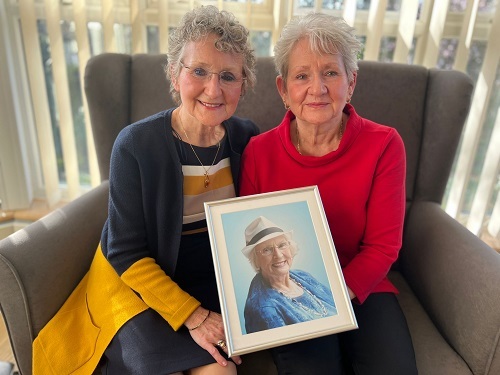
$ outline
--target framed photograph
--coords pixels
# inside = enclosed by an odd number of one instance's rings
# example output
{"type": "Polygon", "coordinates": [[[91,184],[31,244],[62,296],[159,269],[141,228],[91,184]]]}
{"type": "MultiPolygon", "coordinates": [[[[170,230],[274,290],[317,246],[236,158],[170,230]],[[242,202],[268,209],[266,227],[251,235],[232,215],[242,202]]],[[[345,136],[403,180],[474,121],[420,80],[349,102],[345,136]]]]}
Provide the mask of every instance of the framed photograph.
{"type": "Polygon", "coordinates": [[[357,323],[317,187],[313,186],[204,203],[213,257],[229,356],[238,355],[357,328],[357,323]]]}

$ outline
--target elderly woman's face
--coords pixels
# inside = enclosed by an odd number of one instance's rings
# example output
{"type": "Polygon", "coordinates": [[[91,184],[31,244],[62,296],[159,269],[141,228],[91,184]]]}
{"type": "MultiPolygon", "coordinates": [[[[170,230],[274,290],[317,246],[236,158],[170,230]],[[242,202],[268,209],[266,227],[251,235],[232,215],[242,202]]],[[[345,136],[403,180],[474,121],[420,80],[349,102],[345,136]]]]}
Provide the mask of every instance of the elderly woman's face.
{"type": "Polygon", "coordinates": [[[210,35],[200,41],[190,42],[185,46],[182,59],[182,66],[178,77],[174,81],[174,87],[180,94],[183,107],[202,124],[212,126],[218,125],[233,115],[237,107],[242,90],[243,56],[238,54],[219,52],[214,45],[217,36],[210,35]],[[224,75],[220,74],[225,71],[224,75]]]}
{"type": "Polygon", "coordinates": [[[351,96],[355,86],[356,74],[350,83],[347,74],[341,54],[320,54],[313,52],[309,46],[309,40],[304,38],[295,45],[289,57],[289,67],[286,86],[282,77],[277,77],[277,85],[281,96],[287,102],[298,121],[307,124],[319,125],[340,123],[343,109],[347,100],[351,96]]]}
{"type": "Polygon", "coordinates": [[[287,277],[292,264],[293,259],[289,242],[285,236],[279,236],[263,242],[255,247],[255,264],[260,270],[263,277],[267,280],[271,281],[276,278],[287,277]]]}

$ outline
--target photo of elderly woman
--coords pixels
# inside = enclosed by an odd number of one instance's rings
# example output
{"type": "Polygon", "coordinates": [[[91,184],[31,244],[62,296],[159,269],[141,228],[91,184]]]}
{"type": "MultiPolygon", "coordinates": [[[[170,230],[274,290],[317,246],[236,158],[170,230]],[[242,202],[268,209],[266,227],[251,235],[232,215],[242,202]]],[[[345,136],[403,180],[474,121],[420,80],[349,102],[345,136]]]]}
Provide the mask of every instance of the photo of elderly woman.
{"type": "Polygon", "coordinates": [[[294,258],[300,249],[293,239],[293,230],[286,231],[264,216],[259,216],[248,225],[245,230],[245,247],[241,250],[250,263],[256,273],[251,282],[244,310],[245,327],[247,333],[251,333],[326,317],[336,315],[337,311],[333,298],[331,290],[306,271],[298,269],[293,269],[294,258]]]}

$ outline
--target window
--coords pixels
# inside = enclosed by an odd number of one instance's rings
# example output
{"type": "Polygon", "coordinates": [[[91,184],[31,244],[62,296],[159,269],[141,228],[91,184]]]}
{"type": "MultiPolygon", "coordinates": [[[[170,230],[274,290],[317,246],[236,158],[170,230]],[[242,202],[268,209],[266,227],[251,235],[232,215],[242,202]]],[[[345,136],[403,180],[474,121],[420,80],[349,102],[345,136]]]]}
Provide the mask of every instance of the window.
{"type": "MultiPolygon", "coordinates": [[[[472,163],[470,175],[460,184],[464,186],[459,202],[452,202],[457,208],[449,210],[466,224],[468,214],[474,209],[485,163],[492,155],[489,146],[496,125],[500,100],[500,80],[497,62],[488,51],[488,42],[491,30],[498,22],[498,0],[479,0],[477,16],[469,19],[468,7],[473,3],[463,0],[451,0],[447,3],[419,0],[409,15],[404,13],[401,0],[388,0],[386,9],[370,9],[373,3],[369,0],[357,0],[353,22],[363,43],[374,43],[378,48],[364,51],[362,59],[372,59],[420,64],[424,63],[432,41],[428,33],[428,26],[436,14],[432,11],[439,6],[447,6],[448,16],[438,22],[442,33],[436,51],[437,58],[426,64],[449,70],[459,65],[477,82],[486,79],[487,94],[483,100],[476,99],[484,109],[484,120],[478,127],[478,145],[476,154],[468,156],[472,163]],[[460,30],[466,20],[472,27],[472,36],[465,58],[457,55],[464,44],[460,30]],[[377,34],[367,29],[370,12],[378,11],[376,20],[377,34]],[[410,30],[401,30],[407,24],[411,24],[410,30]]],[[[138,21],[131,25],[128,1],[113,1],[111,22],[101,14],[101,0],[84,0],[87,6],[85,10],[89,57],[111,49],[123,53],[132,53],[131,39],[144,36],[142,53],[165,53],[161,46],[160,22],[168,22],[167,27],[171,29],[189,7],[191,2],[168,1],[168,17],[160,17],[158,1],[139,2],[138,21]],[[107,29],[112,29],[114,46],[106,46],[110,39],[105,40],[104,34],[107,29]]],[[[49,35],[44,2],[38,0],[30,4],[9,0],[0,8],[3,19],[11,20],[9,26],[10,33],[0,36],[7,39],[5,46],[14,45],[21,50],[20,44],[26,43],[16,28],[29,11],[34,13],[41,57],[38,62],[25,58],[25,64],[29,68],[31,64],[40,64],[45,78],[45,91],[49,109],[50,125],[56,162],[56,183],[63,192],[71,186],[73,178],[69,175],[65,150],[73,141],[64,134],[60,116],[61,110],[58,106],[57,94],[58,86],[54,69],[55,63],[49,35]]],[[[89,145],[88,128],[80,83],[81,71],[86,61],[79,61],[79,46],[77,40],[81,40],[78,26],[82,19],[74,15],[74,0],[59,3],[61,17],[59,26],[64,46],[65,73],[70,97],[69,109],[73,123],[71,131],[74,137],[78,172],[77,183],[83,191],[95,183],[98,173],[93,166],[94,151],[89,145]]],[[[258,56],[270,56],[277,33],[276,25],[283,25],[291,15],[312,11],[323,11],[342,16],[346,2],[342,0],[298,0],[294,2],[280,2],[278,11],[273,8],[277,5],[271,0],[227,0],[208,2],[233,12],[250,30],[251,41],[258,56]]],[[[487,199],[488,203],[483,213],[483,226],[490,218],[498,193],[498,176],[494,177],[487,199]]],[[[26,180],[36,180],[36,174],[45,171],[43,158],[29,162],[36,170],[37,162],[41,164],[39,171],[35,170],[26,180]]],[[[14,76],[28,85],[27,73],[20,69],[16,72],[7,71],[8,76],[14,76]]],[[[39,152],[27,144],[29,151],[23,151],[25,158],[35,159],[39,152]]],[[[446,199],[450,197],[456,183],[451,178],[446,199]]],[[[45,184],[51,181],[49,176],[44,175],[45,184]]],[[[6,207],[9,202],[1,196],[6,207]]],[[[4,65],[1,69],[12,69],[4,65]]]]}

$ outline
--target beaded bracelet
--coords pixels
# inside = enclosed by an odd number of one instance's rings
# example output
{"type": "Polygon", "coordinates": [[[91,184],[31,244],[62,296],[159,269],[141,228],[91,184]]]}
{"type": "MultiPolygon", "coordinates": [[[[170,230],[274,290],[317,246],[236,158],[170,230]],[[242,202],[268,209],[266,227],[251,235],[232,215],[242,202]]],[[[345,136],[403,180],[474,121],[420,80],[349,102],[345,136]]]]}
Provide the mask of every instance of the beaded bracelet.
{"type": "Polygon", "coordinates": [[[209,316],[211,311],[209,310],[208,314],[207,315],[199,324],[192,328],[189,328],[189,331],[192,331],[198,328],[206,321],[209,316]]]}

